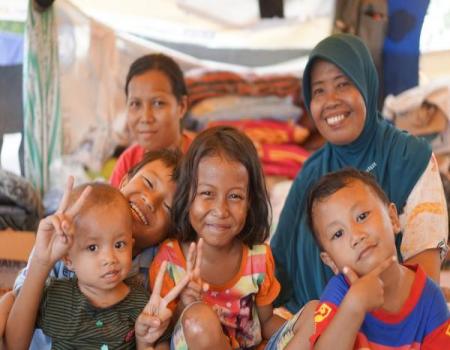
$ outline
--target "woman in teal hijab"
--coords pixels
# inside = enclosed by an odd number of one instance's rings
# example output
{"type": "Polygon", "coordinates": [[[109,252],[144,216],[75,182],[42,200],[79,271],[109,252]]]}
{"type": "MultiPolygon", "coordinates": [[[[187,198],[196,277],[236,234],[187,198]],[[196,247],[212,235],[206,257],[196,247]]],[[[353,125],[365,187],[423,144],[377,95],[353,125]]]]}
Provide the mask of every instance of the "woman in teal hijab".
{"type": "MultiPolygon", "coordinates": [[[[346,34],[338,34],[329,37],[320,42],[311,53],[303,75],[303,89],[305,105],[318,130],[328,142],[310,157],[293,183],[280,217],[279,223],[271,244],[276,264],[276,274],[283,288],[276,304],[285,306],[294,313],[311,299],[318,299],[333,272],[321,262],[319,249],[315,242],[307,222],[306,203],[308,191],[312,184],[325,174],[346,167],[352,167],[372,173],[401,214],[414,188],[420,183],[438,181],[437,200],[430,199],[435,205],[434,209],[441,217],[431,222],[435,223],[435,227],[430,227],[430,238],[428,227],[420,227],[420,234],[426,243],[422,244],[422,240],[414,239],[412,245],[417,244],[413,257],[405,256],[406,262],[420,263],[431,278],[439,279],[440,253],[444,253],[448,228],[444,194],[434,158],[427,143],[399,130],[384,120],[377,110],[378,88],[377,73],[368,49],[359,38],[346,34]]],[[[402,234],[398,234],[397,239],[399,258],[403,259],[401,245],[402,234]]]]}

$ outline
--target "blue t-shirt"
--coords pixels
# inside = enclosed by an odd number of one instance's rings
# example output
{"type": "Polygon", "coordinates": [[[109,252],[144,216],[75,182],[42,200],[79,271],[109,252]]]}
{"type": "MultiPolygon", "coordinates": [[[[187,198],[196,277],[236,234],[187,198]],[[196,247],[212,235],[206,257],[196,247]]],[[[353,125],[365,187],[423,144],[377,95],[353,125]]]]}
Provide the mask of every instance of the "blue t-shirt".
{"type": "MultiPolygon", "coordinates": [[[[375,349],[450,349],[450,324],[449,319],[450,315],[443,295],[440,289],[432,280],[428,278],[420,267],[411,267],[415,272],[415,278],[409,295],[400,312],[396,313],[389,313],[380,309],[367,314],[357,335],[354,349],[366,348],[375,349]]],[[[341,303],[350,287],[343,275],[339,274],[331,279],[322,295],[320,303],[315,314],[316,333],[310,339],[315,342],[328,326],[337,312],[341,303]]]]}

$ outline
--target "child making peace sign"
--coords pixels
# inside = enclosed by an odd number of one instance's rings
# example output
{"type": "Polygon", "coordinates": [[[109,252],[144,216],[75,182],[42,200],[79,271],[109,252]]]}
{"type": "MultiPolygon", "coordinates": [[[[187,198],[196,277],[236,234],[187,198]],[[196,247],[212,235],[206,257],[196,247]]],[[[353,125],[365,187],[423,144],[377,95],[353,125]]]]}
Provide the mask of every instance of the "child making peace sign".
{"type": "Polygon", "coordinates": [[[54,348],[73,347],[87,349],[135,349],[151,349],[154,343],[167,327],[170,312],[165,307],[187,283],[187,279],[162,300],[157,290],[147,306],[148,294],[143,287],[128,284],[125,280],[131,267],[133,241],[131,231],[132,225],[130,209],[127,201],[119,191],[108,185],[95,183],[78,187],[72,191],[73,179],[68,184],[59,208],[56,213],[42,220],[38,229],[34,250],[30,263],[29,272],[13,306],[7,322],[5,339],[7,347],[13,349],[28,349],[35,324],[52,338],[54,348]],[[52,280],[48,286],[44,287],[49,272],[58,259],[63,259],[65,264],[76,273],[76,278],[69,280],[52,280]],[[150,313],[150,307],[156,303],[158,313],[150,313]]]}
{"type": "Polygon", "coordinates": [[[164,242],[151,267],[150,274],[152,284],[162,263],[167,261],[163,290],[163,296],[188,275],[190,280],[178,299],[170,305],[178,321],[172,336],[171,349],[238,349],[257,348],[273,335],[285,321],[273,314],[272,303],[281,288],[274,275],[274,264],[269,245],[264,244],[269,232],[269,204],[263,176],[256,150],[251,141],[244,134],[230,127],[215,127],[202,132],[196,137],[182,162],[180,169],[172,214],[177,227],[176,238],[164,242]]]}

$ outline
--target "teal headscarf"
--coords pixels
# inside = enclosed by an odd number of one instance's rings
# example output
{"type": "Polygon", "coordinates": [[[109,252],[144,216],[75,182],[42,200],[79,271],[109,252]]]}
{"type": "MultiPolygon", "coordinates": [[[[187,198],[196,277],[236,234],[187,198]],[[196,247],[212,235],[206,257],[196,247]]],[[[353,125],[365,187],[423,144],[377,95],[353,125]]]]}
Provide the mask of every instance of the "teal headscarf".
{"type": "Polygon", "coordinates": [[[411,191],[426,168],[431,156],[431,150],[427,143],[399,130],[384,120],[377,110],[378,88],[377,72],[367,47],[358,37],[346,34],[337,34],[326,38],[317,45],[311,53],[303,75],[303,90],[305,105],[309,113],[311,100],[310,81],[311,69],[317,59],[326,60],[336,65],[344,74],[350,78],[364,98],[367,113],[364,127],[359,137],[350,144],[340,146],[327,143],[310,157],[294,181],[281,214],[277,229],[271,242],[276,264],[276,275],[283,287],[276,304],[286,306],[290,311],[295,312],[311,299],[318,299],[333,272],[321,262],[319,249],[308,226],[306,202],[309,189],[322,175],[350,166],[361,170],[370,171],[387,194],[401,212],[411,191]]]}

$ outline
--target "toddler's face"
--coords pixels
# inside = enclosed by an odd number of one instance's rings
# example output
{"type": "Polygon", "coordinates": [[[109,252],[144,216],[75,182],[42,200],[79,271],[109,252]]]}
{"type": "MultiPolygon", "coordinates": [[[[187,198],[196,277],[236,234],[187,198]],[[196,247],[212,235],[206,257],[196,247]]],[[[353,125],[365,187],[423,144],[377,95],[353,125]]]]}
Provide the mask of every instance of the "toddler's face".
{"type": "Polygon", "coordinates": [[[133,235],[137,249],[144,249],[150,246],[160,243],[167,235],[170,224],[170,210],[176,186],[172,179],[172,175],[173,169],[167,166],[160,160],[156,160],[144,165],[130,180],[126,179],[122,184],[121,191],[129,202],[132,210],[133,220],[133,235]]]}
{"type": "Polygon", "coordinates": [[[126,278],[131,267],[133,241],[131,231],[131,215],[128,208],[125,203],[112,203],[111,205],[98,207],[93,206],[89,211],[86,211],[82,219],[76,229],[73,245],[69,252],[67,266],[75,272],[79,281],[80,285],[103,290],[111,290],[126,278]]]}
{"type": "Polygon", "coordinates": [[[249,182],[247,170],[243,164],[220,156],[209,156],[201,159],[198,169],[198,179],[197,192],[195,196],[189,212],[189,218],[193,229],[197,232],[198,236],[204,240],[204,245],[208,245],[216,247],[226,247],[232,244],[233,240],[242,230],[245,224],[248,210],[248,184],[249,182]]]}
{"type": "Polygon", "coordinates": [[[358,180],[353,180],[348,185],[326,198],[314,204],[312,212],[315,229],[324,250],[321,254],[323,261],[332,268],[335,273],[340,272],[345,265],[362,277],[387,258],[396,254],[394,235],[400,228],[399,222],[394,203],[386,206],[370,187],[358,180]]]}

